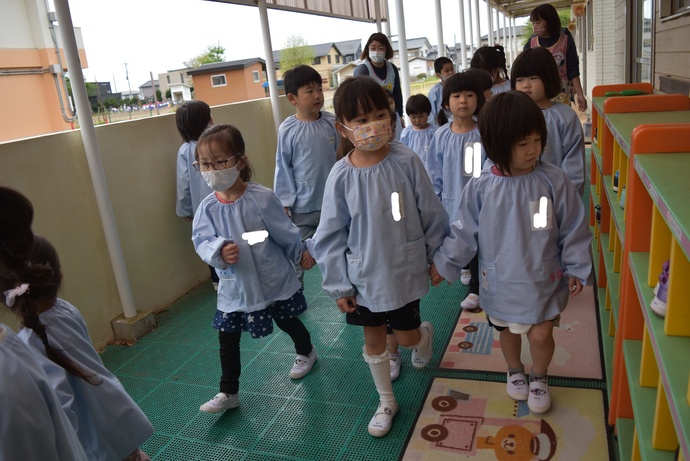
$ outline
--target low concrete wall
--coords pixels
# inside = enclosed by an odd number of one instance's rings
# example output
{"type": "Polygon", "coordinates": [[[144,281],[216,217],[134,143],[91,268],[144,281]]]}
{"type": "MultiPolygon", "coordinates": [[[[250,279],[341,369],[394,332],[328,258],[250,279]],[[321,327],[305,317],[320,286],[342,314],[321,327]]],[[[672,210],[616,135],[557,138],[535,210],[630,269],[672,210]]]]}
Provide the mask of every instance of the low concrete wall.
{"type": "MultiPolygon", "coordinates": [[[[195,253],[191,243],[191,225],[175,215],[175,161],[181,139],[176,129],[174,113],[154,117],[99,126],[96,132],[113,209],[136,306],[140,310],[160,311],[208,278],[208,269],[195,253]]],[[[99,350],[113,339],[110,321],[122,313],[121,306],[91,180],[80,131],[70,131],[0,144],[0,185],[18,189],[31,200],[35,209],[34,231],[47,237],[57,247],[63,267],[64,281],[60,296],[74,304],[85,317],[93,343],[99,350]]],[[[236,124],[244,136],[248,155],[256,173],[253,180],[272,188],[275,159],[276,136],[269,99],[213,107],[212,113],[216,123],[236,124]]],[[[0,308],[0,320],[16,328],[17,322],[6,308],[0,308]]],[[[280,105],[284,116],[295,112],[284,96],[280,105]]]]}

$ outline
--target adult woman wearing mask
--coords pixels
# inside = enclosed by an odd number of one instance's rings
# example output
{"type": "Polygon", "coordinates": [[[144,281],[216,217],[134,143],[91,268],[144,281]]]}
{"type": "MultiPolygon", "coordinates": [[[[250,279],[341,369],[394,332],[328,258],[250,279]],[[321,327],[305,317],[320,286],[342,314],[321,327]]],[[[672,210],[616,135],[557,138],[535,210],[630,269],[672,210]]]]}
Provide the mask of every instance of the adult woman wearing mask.
{"type": "Polygon", "coordinates": [[[578,108],[582,112],[587,109],[587,102],[584,95],[579,75],[579,61],[575,44],[572,36],[568,33],[561,33],[561,26],[560,19],[556,10],[551,4],[543,4],[533,9],[530,15],[530,21],[533,25],[534,33],[524,46],[524,50],[540,46],[549,49],[557,63],[563,86],[563,94],[559,102],[569,103],[571,88],[575,95],[578,108]]]}
{"type": "Polygon", "coordinates": [[[392,93],[395,104],[395,110],[400,116],[402,122],[404,105],[403,103],[400,79],[397,67],[389,61],[393,57],[394,53],[393,49],[386,35],[378,32],[370,36],[360,57],[363,63],[356,67],[354,71],[354,76],[368,76],[372,78],[384,88],[392,93]]]}

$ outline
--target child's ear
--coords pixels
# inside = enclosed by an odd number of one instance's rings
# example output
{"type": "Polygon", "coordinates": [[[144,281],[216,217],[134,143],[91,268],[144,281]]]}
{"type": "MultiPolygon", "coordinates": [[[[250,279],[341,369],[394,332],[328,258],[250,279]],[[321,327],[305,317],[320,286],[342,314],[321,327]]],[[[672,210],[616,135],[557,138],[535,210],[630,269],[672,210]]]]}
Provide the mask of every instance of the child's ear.
{"type": "Polygon", "coordinates": [[[336,129],[340,135],[341,137],[346,138],[347,136],[345,128],[344,129],[341,123],[336,121],[335,125],[336,129]]]}
{"type": "Polygon", "coordinates": [[[288,101],[292,104],[295,105],[297,100],[297,95],[290,93],[288,93],[287,96],[288,101]]]}

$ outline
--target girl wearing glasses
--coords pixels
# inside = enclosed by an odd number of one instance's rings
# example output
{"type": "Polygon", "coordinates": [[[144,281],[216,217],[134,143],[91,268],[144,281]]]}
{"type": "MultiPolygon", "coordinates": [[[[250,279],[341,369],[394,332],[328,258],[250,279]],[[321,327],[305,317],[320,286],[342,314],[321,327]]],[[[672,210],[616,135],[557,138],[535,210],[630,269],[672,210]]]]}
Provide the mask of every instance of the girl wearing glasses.
{"type": "Polygon", "coordinates": [[[282,204],[272,190],[251,181],[252,169],[246,156],[244,140],[238,129],[231,125],[216,125],[203,132],[197,143],[194,166],[214,192],[202,201],[194,217],[192,239],[196,250],[203,261],[216,268],[220,279],[218,293],[217,309],[212,326],[218,330],[220,347],[221,377],[218,394],[199,408],[202,412],[217,413],[239,406],[238,390],[241,370],[240,355],[240,336],[243,331],[249,332],[253,338],[263,337],[273,332],[273,321],[293,339],[297,356],[289,374],[292,379],[299,379],[308,374],[317,358],[309,333],[298,317],[307,307],[302,288],[292,264],[304,262],[303,267],[309,270],[311,258],[302,246],[299,230],[285,213],[282,204]]]}

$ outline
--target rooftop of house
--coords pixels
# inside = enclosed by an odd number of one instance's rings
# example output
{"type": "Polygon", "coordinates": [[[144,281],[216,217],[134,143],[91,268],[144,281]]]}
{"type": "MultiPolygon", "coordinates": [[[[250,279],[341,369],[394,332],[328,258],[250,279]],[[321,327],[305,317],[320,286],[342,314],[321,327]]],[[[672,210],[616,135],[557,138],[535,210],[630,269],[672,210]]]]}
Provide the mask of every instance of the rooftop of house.
{"type": "Polygon", "coordinates": [[[190,75],[201,74],[214,71],[221,71],[241,69],[256,63],[259,63],[265,66],[265,61],[261,58],[256,57],[245,59],[205,64],[187,72],[190,75]]]}

